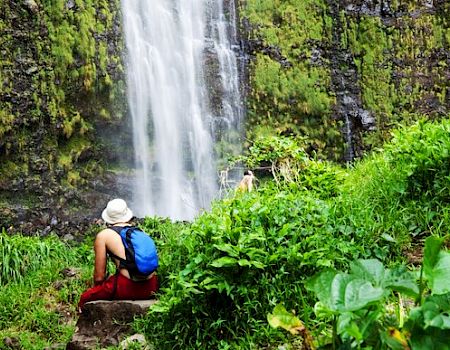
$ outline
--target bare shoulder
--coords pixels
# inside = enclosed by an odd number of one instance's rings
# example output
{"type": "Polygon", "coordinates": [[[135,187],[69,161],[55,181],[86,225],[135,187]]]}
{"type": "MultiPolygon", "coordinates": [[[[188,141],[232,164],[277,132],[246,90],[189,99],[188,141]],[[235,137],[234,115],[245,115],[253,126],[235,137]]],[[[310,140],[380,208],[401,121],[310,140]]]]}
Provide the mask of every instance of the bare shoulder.
{"type": "Polygon", "coordinates": [[[112,237],[116,236],[116,234],[113,230],[109,228],[106,228],[97,233],[96,238],[96,240],[103,241],[105,241],[112,237]]]}

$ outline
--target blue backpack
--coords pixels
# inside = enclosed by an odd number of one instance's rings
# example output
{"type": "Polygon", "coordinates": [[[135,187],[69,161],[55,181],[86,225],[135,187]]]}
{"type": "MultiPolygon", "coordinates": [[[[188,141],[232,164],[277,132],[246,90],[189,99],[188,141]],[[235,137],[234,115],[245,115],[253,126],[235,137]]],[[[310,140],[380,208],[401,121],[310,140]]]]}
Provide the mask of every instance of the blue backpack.
{"type": "Polygon", "coordinates": [[[135,281],[146,280],[150,274],[154,272],[158,267],[158,259],[157,250],[153,239],[137,227],[129,226],[122,227],[116,226],[110,226],[110,228],[115,231],[121,236],[122,242],[125,248],[126,259],[122,259],[111,253],[110,254],[120,261],[119,268],[123,268],[127,269],[130,275],[131,279],[135,281]]]}

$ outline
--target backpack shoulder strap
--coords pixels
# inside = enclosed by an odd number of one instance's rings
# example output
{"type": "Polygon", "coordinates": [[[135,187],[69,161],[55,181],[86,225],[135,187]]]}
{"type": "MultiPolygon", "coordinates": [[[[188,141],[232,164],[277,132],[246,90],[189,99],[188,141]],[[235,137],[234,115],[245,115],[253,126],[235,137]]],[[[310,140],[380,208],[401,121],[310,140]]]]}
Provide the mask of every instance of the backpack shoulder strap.
{"type": "Polygon", "coordinates": [[[125,227],[121,226],[108,226],[108,228],[114,231],[119,234],[120,234],[121,230],[125,227]]]}
{"type": "MultiPolygon", "coordinates": [[[[108,250],[107,252],[109,256],[110,256],[116,259],[120,262],[120,267],[122,268],[126,268],[127,260],[120,257],[119,257],[110,251],[108,250]]],[[[134,227],[132,226],[109,226],[108,228],[113,230],[114,231],[118,234],[119,234],[122,240],[123,243],[124,239],[120,234],[123,228],[129,228],[127,229],[133,228],[134,230],[134,227]]]]}
{"type": "Polygon", "coordinates": [[[129,230],[130,229],[134,229],[132,230],[139,229],[135,226],[108,226],[109,229],[111,229],[119,234],[120,234],[121,230],[125,228],[129,230]]]}

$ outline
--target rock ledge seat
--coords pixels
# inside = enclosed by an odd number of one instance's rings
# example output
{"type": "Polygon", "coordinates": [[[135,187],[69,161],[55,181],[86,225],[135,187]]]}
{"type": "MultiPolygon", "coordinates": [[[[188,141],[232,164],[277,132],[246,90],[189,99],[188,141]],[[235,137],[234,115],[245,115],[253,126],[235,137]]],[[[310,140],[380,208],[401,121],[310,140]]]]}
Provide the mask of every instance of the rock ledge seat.
{"type": "Polygon", "coordinates": [[[144,315],[153,304],[157,303],[156,299],[148,300],[115,300],[111,301],[103,300],[89,302],[84,305],[83,312],[80,316],[76,325],[76,330],[71,340],[67,345],[66,350],[72,350],[99,349],[111,346],[117,346],[123,338],[129,335],[132,330],[131,325],[135,317],[144,315]]]}

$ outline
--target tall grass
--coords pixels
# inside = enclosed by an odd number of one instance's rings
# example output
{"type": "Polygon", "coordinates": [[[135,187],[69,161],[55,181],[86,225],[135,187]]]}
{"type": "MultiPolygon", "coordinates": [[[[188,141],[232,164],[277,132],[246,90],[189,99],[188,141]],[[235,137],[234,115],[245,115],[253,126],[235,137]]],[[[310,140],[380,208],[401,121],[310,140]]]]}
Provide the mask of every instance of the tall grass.
{"type": "Polygon", "coordinates": [[[9,338],[16,343],[18,348],[41,350],[56,343],[66,343],[70,338],[74,330],[74,320],[76,316],[76,304],[82,291],[86,286],[84,281],[90,277],[92,272],[92,248],[85,245],[70,247],[55,236],[43,238],[39,237],[27,237],[20,235],[8,235],[3,231],[0,236],[0,349],[7,349],[11,346],[1,340],[9,338]],[[78,268],[80,274],[76,277],[67,277],[61,272],[67,268],[78,268]]]}
{"type": "Polygon", "coordinates": [[[26,275],[31,273],[42,267],[46,264],[53,260],[63,260],[67,257],[67,253],[68,247],[56,237],[50,237],[44,240],[38,237],[24,237],[21,235],[8,236],[3,229],[0,235],[0,287],[10,283],[23,282],[26,275]]]}
{"type": "Polygon", "coordinates": [[[413,239],[423,237],[432,233],[443,236],[448,232],[450,221],[448,206],[450,199],[450,119],[439,122],[419,122],[410,127],[401,128],[394,132],[392,141],[379,151],[356,163],[341,187],[341,194],[337,203],[339,215],[346,224],[364,229],[365,234],[371,235],[371,239],[386,244],[393,242],[401,246],[409,243],[413,239]]]}

